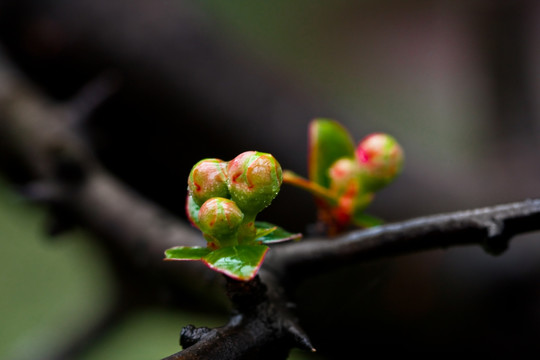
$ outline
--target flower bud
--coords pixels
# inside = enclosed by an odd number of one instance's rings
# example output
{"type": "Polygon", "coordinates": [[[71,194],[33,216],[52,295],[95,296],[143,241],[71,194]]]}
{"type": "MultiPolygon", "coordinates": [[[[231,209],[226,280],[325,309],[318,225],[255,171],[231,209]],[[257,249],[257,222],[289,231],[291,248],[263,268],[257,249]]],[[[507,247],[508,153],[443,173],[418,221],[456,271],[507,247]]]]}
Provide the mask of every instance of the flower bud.
{"type": "Polygon", "coordinates": [[[218,244],[213,244],[218,247],[226,245],[235,245],[223,242],[229,242],[229,241],[236,233],[245,216],[234,201],[219,197],[208,199],[201,207],[199,213],[199,227],[204,234],[209,235],[218,244]]]}
{"type": "Polygon", "coordinates": [[[360,169],[358,163],[354,159],[346,158],[342,158],[333,163],[328,172],[329,177],[331,181],[330,185],[330,189],[337,195],[347,191],[351,186],[359,187],[359,183],[360,169]]]}
{"type": "Polygon", "coordinates": [[[334,225],[337,227],[336,230],[340,231],[350,224],[355,212],[360,210],[359,207],[364,206],[363,201],[364,196],[362,189],[360,167],[355,159],[347,158],[343,158],[336,161],[329,169],[330,189],[336,198],[337,202],[331,209],[334,225]]]}
{"type": "Polygon", "coordinates": [[[201,206],[209,199],[215,197],[220,197],[229,198],[229,193],[227,183],[227,178],[226,167],[227,163],[219,159],[203,159],[193,166],[188,178],[188,190],[194,201],[197,205],[201,206]]]}
{"type": "Polygon", "coordinates": [[[378,190],[391,182],[401,171],[403,166],[404,156],[403,150],[396,140],[389,135],[381,133],[376,133],[368,136],[360,142],[356,150],[357,157],[360,167],[362,173],[363,185],[366,191],[372,192],[378,190]]]}
{"type": "Polygon", "coordinates": [[[228,163],[229,189],[232,198],[243,212],[251,215],[255,215],[269,205],[279,192],[282,181],[282,170],[280,164],[271,154],[253,151],[248,151],[239,155],[228,163]]]}

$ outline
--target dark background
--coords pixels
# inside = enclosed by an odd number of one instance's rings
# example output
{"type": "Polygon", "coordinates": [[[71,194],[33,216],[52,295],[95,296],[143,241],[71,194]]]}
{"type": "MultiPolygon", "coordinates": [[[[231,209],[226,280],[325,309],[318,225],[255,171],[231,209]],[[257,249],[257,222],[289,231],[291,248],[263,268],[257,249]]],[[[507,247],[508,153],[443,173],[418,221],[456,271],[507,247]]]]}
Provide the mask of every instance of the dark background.
{"type": "MultiPolygon", "coordinates": [[[[369,212],[392,222],[428,214],[491,205],[537,197],[540,174],[539,142],[540,54],[540,5],[533,1],[294,1],[257,2],[105,0],[0,0],[0,55],[13,61],[36,86],[56,101],[69,102],[95,78],[113,79],[117,91],[80,126],[102,163],[130,186],[183,219],[186,179],[192,165],[204,156],[228,160],[246,149],[273,153],[284,167],[306,175],[307,124],[314,117],[333,117],[346,125],[357,140],[374,131],[386,131],[402,143],[407,155],[404,175],[378,196],[369,212]]],[[[486,352],[536,350],[540,326],[540,247],[537,234],[518,238],[504,255],[494,258],[477,248],[443,250],[363,264],[306,280],[295,295],[301,321],[319,351],[328,358],[353,349],[359,353],[386,350],[445,352],[452,350],[486,352]]],[[[19,196],[2,189],[0,207],[0,241],[3,273],[0,312],[8,321],[0,337],[0,356],[23,356],[35,346],[68,343],[69,335],[106,308],[115,291],[101,253],[85,235],[65,236],[61,242],[48,243],[40,233],[43,214],[25,205],[19,196]]],[[[108,338],[94,347],[85,358],[158,358],[176,351],[178,331],[189,322],[207,326],[221,324],[225,319],[209,312],[201,313],[149,307],[120,324],[108,338]]],[[[260,216],[294,231],[304,231],[316,218],[310,196],[285,185],[275,203],[260,216]]],[[[11,168],[4,174],[16,185],[26,182],[25,175],[11,168]]]]}

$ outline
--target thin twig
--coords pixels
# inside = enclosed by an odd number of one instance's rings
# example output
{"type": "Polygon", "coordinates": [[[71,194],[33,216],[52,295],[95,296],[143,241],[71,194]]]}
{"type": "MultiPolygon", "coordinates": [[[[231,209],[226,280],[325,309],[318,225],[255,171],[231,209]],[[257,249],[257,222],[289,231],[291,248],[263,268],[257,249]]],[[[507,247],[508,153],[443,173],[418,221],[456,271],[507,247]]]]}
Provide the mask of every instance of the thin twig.
{"type": "Polygon", "coordinates": [[[284,245],[273,249],[266,258],[266,265],[285,273],[290,277],[295,273],[318,272],[326,270],[330,267],[340,267],[349,263],[434,249],[466,245],[481,245],[489,253],[500,254],[507,248],[508,240],[515,235],[540,229],[540,199],[514,203],[483,208],[429,216],[352,232],[333,239],[317,239],[284,245]]]}

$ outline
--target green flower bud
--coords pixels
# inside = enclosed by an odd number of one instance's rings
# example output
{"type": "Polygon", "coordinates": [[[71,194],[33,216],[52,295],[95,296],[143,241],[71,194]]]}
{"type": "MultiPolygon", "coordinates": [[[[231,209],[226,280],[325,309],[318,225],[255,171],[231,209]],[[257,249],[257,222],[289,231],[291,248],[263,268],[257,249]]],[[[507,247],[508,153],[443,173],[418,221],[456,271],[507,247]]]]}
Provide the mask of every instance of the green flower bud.
{"type": "Polygon", "coordinates": [[[208,240],[213,243],[211,247],[218,247],[234,245],[235,236],[238,229],[243,220],[244,215],[234,201],[225,198],[215,197],[206,201],[201,207],[199,213],[199,227],[204,234],[209,236],[208,240]]]}
{"type": "Polygon", "coordinates": [[[197,205],[201,206],[209,199],[215,197],[220,197],[229,198],[229,193],[227,183],[227,176],[226,167],[227,163],[219,159],[203,159],[193,166],[188,178],[188,190],[194,201],[197,205]]]}
{"type": "Polygon", "coordinates": [[[271,154],[253,151],[248,151],[239,155],[228,163],[229,189],[232,198],[243,212],[254,216],[268,206],[278,193],[282,182],[282,170],[280,164],[271,154]]]}
{"type": "Polygon", "coordinates": [[[376,191],[390,183],[401,171],[403,166],[404,156],[402,148],[394,138],[389,135],[381,133],[376,133],[368,136],[360,142],[356,150],[356,153],[362,174],[363,181],[363,185],[366,191],[376,191]]]}

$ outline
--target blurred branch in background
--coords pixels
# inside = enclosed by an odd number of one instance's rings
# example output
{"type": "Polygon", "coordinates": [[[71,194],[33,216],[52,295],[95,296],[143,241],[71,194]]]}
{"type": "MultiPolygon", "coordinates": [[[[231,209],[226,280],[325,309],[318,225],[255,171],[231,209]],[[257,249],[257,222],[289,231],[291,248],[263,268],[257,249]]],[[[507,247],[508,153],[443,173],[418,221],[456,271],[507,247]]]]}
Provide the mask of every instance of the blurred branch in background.
{"type": "Polygon", "coordinates": [[[201,285],[191,281],[200,270],[191,264],[174,268],[162,263],[163,249],[181,243],[201,244],[201,238],[187,226],[171,219],[152,203],[146,201],[119,183],[99,166],[89,152],[82,138],[78,137],[73,117],[78,117],[77,107],[55,105],[23,82],[16,72],[1,58],[0,67],[3,89],[0,98],[0,147],[4,164],[9,169],[16,165],[18,171],[6,173],[26,174],[23,193],[31,199],[47,206],[50,218],[49,235],[56,235],[71,230],[75,225],[93,229],[105,250],[116,279],[115,287],[119,297],[114,302],[114,307],[93,330],[81,332],[82,337],[74,342],[72,348],[65,350],[64,354],[52,357],[56,359],[69,359],[92,343],[93,337],[101,337],[108,326],[114,325],[127,312],[134,308],[147,304],[161,303],[165,305],[184,304],[207,303],[205,299],[212,291],[209,285],[201,285]],[[192,298],[199,290],[201,297],[192,298]]]}

